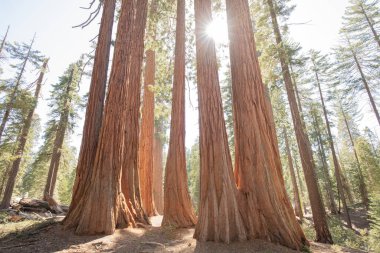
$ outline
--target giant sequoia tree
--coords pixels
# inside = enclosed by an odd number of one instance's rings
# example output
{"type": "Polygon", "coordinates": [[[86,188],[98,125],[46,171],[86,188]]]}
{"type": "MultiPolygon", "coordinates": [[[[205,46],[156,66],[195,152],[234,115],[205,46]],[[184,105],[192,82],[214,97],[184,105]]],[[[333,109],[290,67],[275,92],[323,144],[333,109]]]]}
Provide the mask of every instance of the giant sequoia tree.
{"type": "Polygon", "coordinates": [[[180,227],[187,227],[195,225],[196,219],[194,211],[191,204],[191,201],[187,185],[186,161],[185,146],[185,0],[177,0],[177,7],[176,43],[175,56],[175,61],[173,86],[172,111],[170,137],[169,147],[165,173],[164,209],[163,225],[170,225],[180,227]]]}
{"type": "Polygon", "coordinates": [[[248,0],[226,0],[230,45],[232,84],[235,127],[236,149],[235,154],[238,161],[238,187],[244,202],[243,219],[247,227],[249,238],[268,239],[273,242],[280,243],[292,248],[299,249],[306,243],[306,239],[297,221],[287,196],[282,175],[280,158],[270,105],[262,82],[253,33],[252,24],[249,14],[248,0]]]}
{"type": "Polygon", "coordinates": [[[237,191],[232,170],[232,163],[229,150],[225,124],[223,116],[223,111],[218,76],[218,71],[215,47],[213,40],[207,34],[207,25],[212,21],[211,4],[211,0],[197,0],[194,2],[195,16],[196,50],[197,66],[197,81],[199,100],[200,154],[200,201],[198,222],[195,229],[194,237],[201,241],[217,241],[230,242],[236,240],[246,240],[247,234],[240,212],[237,197],[237,191]]]}
{"type": "MultiPolygon", "coordinates": [[[[136,202],[140,204],[140,196],[134,192],[129,192],[129,189],[134,189],[136,182],[134,177],[135,168],[131,166],[125,167],[125,160],[130,148],[136,149],[137,140],[132,146],[124,145],[127,134],[133,133],[135,139],[138,139],[138,130],[128,128],[127,122],[131,120],[138,123],[138,114],[131,114],[132,110],[137,107],[138,113],[139,103],[127,96],[136,97],[140,91],[139,83],[141,72],[142,54],[144,45],[143,41],[147,12],[147,0],[136,2],[132,0],[123,0],[121,7],[112,68],[110,77],[108,94],[105,106],[103,120],[100,132],[98,145],[93,167],[91,179],[84,191],[84,197],[79,200],[77,211],[73,216],[69,227],[73,227],[80,234],[109,234],[114,232],[117,227],[135,226],[136,222],[143,216],[142,210],[136,208],[136,202]],[[133,119],[128,119],[126,115],[130,115],[133,119]],[[125,182],[123,189],[121,182],[125,182]],[[132,103],[127,107],[128,102],[132,103]],[[99,211],[94,212],[95,208],[99,211]]],[[[137,161],[137,149],[133,157],[127,157],[132,160],[137,161]]]]}
{"type": "Polygon", "coordinates": [[[309,139],[304,129],[299,110],[297,106],[296,98],[292,81],[285,48],[284,47],[280,30],[277,19],[276,10],[273,0],[267,0],[267,2],[271,18],[273,29],[277,44],[279,48],[278,53],[285,85],[289,102],[298,145],[299,149],[307,187],[313,216],[314,225],[316,232],[316,241],[320,242],[329,243],[333,242],[328,226],[327,221],[326,214],[318,187],[314,161],[312,155],[312,151],[309,139]]]}
{"type": "Polygon", "coordinates": [[[76,173],[76,179],[74,185],[72,199],[68,214],[65,219],[65,224],[70,224],[71,217],[75,212],[78,203],[84,194],[84,190],[92,174],[92,169],[96,151],[102,119],[107,79],[107,73],[108,69],[113,25],[114,19],[116,0],[109,0],[104,2],[103,13],[99,33],[98,43],[96,49],[93,69],[87,108],[83,130],[83,134],[81,148],[76,173]]]}

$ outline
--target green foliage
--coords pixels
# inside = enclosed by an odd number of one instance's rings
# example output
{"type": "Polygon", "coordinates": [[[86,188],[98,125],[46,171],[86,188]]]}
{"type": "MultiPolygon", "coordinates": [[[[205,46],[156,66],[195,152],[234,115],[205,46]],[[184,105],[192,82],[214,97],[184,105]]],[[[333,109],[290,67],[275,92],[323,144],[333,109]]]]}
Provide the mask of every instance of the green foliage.
{"type": "Polygon", "coordinates": [[[198,213],[200,194],[200,169],[199,144],[197,141],[187,153],[187,163],[188,185],[190,193],[190,195],[195,209],[198,213]]]}

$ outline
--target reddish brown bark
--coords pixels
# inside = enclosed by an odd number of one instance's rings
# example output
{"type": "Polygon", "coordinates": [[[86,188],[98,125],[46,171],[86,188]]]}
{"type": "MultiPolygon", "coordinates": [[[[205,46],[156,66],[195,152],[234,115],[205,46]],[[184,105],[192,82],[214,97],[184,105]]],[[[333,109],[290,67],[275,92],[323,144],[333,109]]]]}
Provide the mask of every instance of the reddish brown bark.
{"type": "Polygon", "coordinates": [[[309,195],[310,203],[313,215],[314,227],[316,231],[316,241],[326,243],[333,243],[333,241],[328,227],[326,215],[321,196],[319,192],[313,157],[310,142],[307,135],[304,130],[299,110],[297,106],[294,88],[291,78],[287,59],[277,19],[275,8],[272,0],[267,0],[277,45],[279,46],[279,58],[290,107],[298,145],[299,149],[309,195]]]}
{"type": "Polygon", "coordinates": [[[0,57],[1,55],[1,54],[6,42],[9,30],[10,27],[8,25],[7,30],[4,36],[1,44],[0,45],[0,57]]]}
{"type": "Polygon", "coordinates": [[[153,216],[157,214],[154,202],[153,193],[153,151],[154,129],[154,92],[152,91],[155,81],[155,52],[150,49],[146,51],[145,81],[144,88],[144,94],[142,112],[141,128],[139,148],[139,166],[140,186],[142,205],[145,212],[148,216],[153,216]]]}
{"type": "Polygon", "coordinates": [[[153,193],[154,201],[158,214],[163,214],[164,206],[163,185],[163,146],[161,138],[157,136],[157,132],[156,135],[154,139],[153,156],[153,193]]]}
{"type": "MultiPolygon", "coordinates": [[[[145,31],[147,0],[142,0],[137,3],[133,0],[123,0],[120,14],[112,68],[111,73],[108,92],[95,160],[93,164],[93,172],[79,204],[71,225],[78,234],[112,234],[117,227],[135,226],[137,221],[142,222],[139,218],[143,216],[141,210],[135,208],[134,201],[139,201],[139,196],[122,191],[122,180],[126,180],[126,183],[135,183],[134,178],[128,178],[130,168],[123,167],[127,148],[125,144],[125,134],[132,131],[126,127],[126,109],[125,105],[128,97],[128,92],[132,95],[140,89],[133,89],[133,83],[135,76],[128,74],[132,73],[141,75],[141,71],[142,54],[136,59],[136,51],[142,51],[143,44],[136,43],[145,31]]],[[[139,108],[139,103],[133,106],[139,108]]]]}
{"type": "Polygon", "coordinates": [[[164,203],[164,214],[162,223],[164,226],[187,227],[195,225],[196,221],[195,213],[192,205],[187,183],[186,161],[185,138],[185,27],[185,0],[177,0],[177,7],[176,41],[175,52],[175,59],[172,104],[171,125],[169,146],[165,174],[164,203]]]}
{"type": "Polygon", "coordinates": [[[287,196],[284,183],[277,141],[275,134],[273,120],[261,76],[253,33],[252,23],[250,17],[248,0],[226,0],[227,17],[230,43],[230,51],[234,115],[235,123],[235,134],[237,155],[235,159],[239,159],[238,186],[243,204],[243,218],[250,239],[262,239],[281,244],[294,249],[300,249],[306,243],[306,239],[300,226],[295,216],[294,211],[287,196]]]}
{"type": "MultiPolygon", "coordinates": [[[[21,131],[21,135],[18,139],[18,146],[16,152],[15,151],[16,159],[12,163],[8,172],[8,167],[5,177],[9,175],[7,183],[2,201],[0,205],[0,209],[4,209],[9,207],[10,205],[12,195],[16,181],[17,176],[20,168],[21,161],[23,157],[23,154],[28,138],[29,131],[32,124],[34,112],[36,108],[45,72],[47,69],[48,59],[46,59],[43,64],[40,75],[39,76],[36,85],[33,104],[28,113],[28,114],[23,123],[23,126],[21,131]]],[[[0,193],[1,195],[2,190],[1,188],[0,193]]]]}
{"type": "Polygon", "coordinates": [[[65,226],[70,227],[72,216],[76,213],[75,209],[78,208],[78,204],[84,193],[87,184],[91,177],[93,169],[93,163],[95,158],[96,152],[102,120],[106,87],[107,83],[107,74],[109,62],[110,51],[115,9],[116,4],[116,0],[109,0],[104,2],[103,11],[99,32],[98,44],[96,49],[94,63],[87,107],[83,131],[82,143],[76,172],[76,177],[73,189],[72,199],[69,210],[64,221],[65,226]]]}
{"type": "Polygon", "coordinates": [[[214,40],[206,34],[207,26],[212,21],[211,6],[211,0],[197,0],[194,2],[195,14],[196,48],[197,68],[197,82],[199,97],[198,101],[199,105],[200,149],[200,202],[198,223],[196,225],[194,237],[201,241],[218,241],[229,242],[237,240],[245,240],[247,235],[239,209],[237,198],[237,191],[233,176],[232,165],[228,144],[226,129],[223,114],[223,110],[218,75],[218,70],[214,40]]]}
{"type": "Polygon", "coordinates": [[[293,164],[293,160],[291,152],[289,145],[288,137],[286,129],[284,127],[284,132],[286,151],[288,160],[289,170],[291,177],[293,192],[293,197],[295,213],[300,219],[303,219],[303,214],[302,210],[300,197],[299,193],[298,186],[295,173],[293,164]]]}

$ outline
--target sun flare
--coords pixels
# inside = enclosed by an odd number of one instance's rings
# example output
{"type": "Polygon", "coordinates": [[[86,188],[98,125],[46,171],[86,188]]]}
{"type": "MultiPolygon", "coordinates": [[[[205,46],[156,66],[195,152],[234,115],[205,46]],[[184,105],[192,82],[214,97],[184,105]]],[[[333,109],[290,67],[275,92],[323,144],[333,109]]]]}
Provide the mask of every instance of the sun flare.
{"type": "Polygon", "coordinates": [[[206,32],[209,37],[213,38],[215,42],[220,44],[224,44],[228,42],[228,35],[227,22],[225,18],[225,17],[220,16],[216,16],[213,20],[208,26],[206,32]]]}

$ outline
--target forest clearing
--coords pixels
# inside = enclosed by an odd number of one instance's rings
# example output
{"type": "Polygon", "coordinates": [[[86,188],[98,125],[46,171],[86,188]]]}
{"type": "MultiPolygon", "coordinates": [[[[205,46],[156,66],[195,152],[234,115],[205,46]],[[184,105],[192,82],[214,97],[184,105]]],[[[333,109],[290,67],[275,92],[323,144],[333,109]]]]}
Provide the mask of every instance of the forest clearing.
{"type": "Polygon", "coordinates": [[[56,3],[37,0],[33,3],[3,0],[0,9],[0,252],[285,252],[347,253],[380,252],[380,115],[378,109],[380,98],[380,0],[303,1],[299,0],[80,0],[69,0],[56,3]]]}

